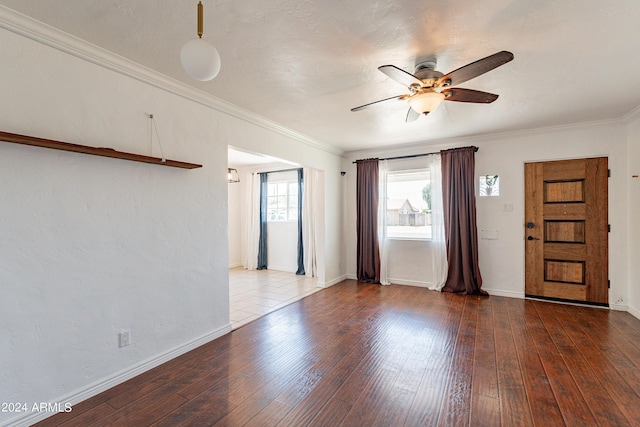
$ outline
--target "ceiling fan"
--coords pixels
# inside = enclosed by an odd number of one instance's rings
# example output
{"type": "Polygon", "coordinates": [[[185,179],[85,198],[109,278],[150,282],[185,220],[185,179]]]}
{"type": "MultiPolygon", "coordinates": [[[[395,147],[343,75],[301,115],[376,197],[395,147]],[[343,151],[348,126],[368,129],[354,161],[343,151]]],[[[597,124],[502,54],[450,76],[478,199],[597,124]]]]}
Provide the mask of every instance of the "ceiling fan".
{"type": "Polygon", "coordinates": [[[426,115],[436,109],[443,100],[474,103],[491,103],[497,99],[499,95],[470,89],[451,87],[472,79],[513,60],[514,56],[511,52],[501,51],[461,67],[445,75],[435,69],[436,63],[432,61],[425,62],[418,64],[413,75],[393,65],[384,65],[377,68],[382,72],[394,80],[408,87],[410,93],[391,97],[376,101],[350,109],[353,111],[358,111],[384,101],[395,100],[406,100],[410,107],[406,117],[406,122],[414,121],[422,114],[426,115]]]}

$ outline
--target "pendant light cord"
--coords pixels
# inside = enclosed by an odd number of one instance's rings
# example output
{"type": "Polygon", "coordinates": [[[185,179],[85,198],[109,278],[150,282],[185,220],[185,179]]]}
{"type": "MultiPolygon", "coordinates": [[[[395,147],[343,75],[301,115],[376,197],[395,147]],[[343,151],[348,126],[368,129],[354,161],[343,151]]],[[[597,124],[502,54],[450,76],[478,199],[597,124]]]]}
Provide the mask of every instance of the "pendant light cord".
{"type": "Polygon", "coordinates": [[[150,150],[152,150],[153,140],[153,131],[155,130],[156,137],[161,153],[161,161],[166,163],[166,159],[164,153],[163,148],[161,144],[156,124],[154,120],[154,116],[155,115],[151,114],[149,116],[151,120],[152,125],[151,142],[150,150]]]}

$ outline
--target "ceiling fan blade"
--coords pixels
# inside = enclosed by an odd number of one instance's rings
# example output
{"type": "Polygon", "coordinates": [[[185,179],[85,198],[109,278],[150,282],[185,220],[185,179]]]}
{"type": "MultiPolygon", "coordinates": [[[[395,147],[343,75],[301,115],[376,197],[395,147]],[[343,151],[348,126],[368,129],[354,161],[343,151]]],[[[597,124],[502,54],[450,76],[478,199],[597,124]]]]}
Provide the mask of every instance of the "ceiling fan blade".
{"type": "Polygon", "coordinates": [[[475,90],[459,88],[448,88],[441,91],[445,96],[445,100],[450,101],[464,102],[475,103],[491,103],[497,99],[499,95],[475,90]]]}
{"type": "Polygon", "coordinates": [[[359,111],[372,105],[391,100],[398,99],[405,99],[408,95],[404,94],[387,98],[376,101],[356,107],[351,109],[352,113],[353,112],[359,111]]]}
{"type": "Polygon", "coordinates": [[[416,120],[420,117],[420,114],[413,109],[414,108],[409,108],[408,112],[407,113],[406,120],[405,120],[408,124],[408,122],[412,122],[416,120]]]}
{"type": "Polygon", "coordinates": [[[405,71],[393,65],[385,65],[378,67],[378,69],[392,79],[402,84],[407,87],[409,87],[413,84],[416,84],[422,86],[422,81],[416,77],[412,74],[405,71]]]}
{"type": "Polygon", "coordinates": [[[445,75],[438,80],[437,86],[445,85],[446,86],[450,86],[457,85],[481,75],[498,67],[514,59],[514,55],[510,52],[506,51],[502,51],[468,64],[445,75]]]}

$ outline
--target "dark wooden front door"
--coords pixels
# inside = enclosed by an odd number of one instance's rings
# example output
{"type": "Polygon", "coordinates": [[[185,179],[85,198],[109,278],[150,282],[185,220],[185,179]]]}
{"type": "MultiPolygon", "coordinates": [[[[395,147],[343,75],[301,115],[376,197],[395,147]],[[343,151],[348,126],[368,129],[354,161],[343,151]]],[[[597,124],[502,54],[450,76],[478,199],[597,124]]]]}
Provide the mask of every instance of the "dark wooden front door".
{"type": "Polygon", "coordinates": [[[584,302],[601,305],[608,305],[608,166],[607,157],[546,162],[525,163],[525,296],[584,302]]]}

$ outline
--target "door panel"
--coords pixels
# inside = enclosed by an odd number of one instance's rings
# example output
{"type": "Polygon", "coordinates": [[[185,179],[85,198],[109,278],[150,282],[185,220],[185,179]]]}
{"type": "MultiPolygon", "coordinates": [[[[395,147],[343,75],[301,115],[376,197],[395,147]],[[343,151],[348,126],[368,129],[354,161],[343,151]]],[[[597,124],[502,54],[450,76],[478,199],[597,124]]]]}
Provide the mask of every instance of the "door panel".
{"type": "Polygon", "coordinates": [[[577,181],[555,182],[545,182],[545,203],[561,203],[584,202],[584,188],[582,179],[577,181]]]}
{"type": "Polygon", "coordinates": [[[558,261],[545,259],[545,271],[544,278],[545,282],[558,282],[585,285],[584,273],[585,263],[582,261],[558,261]]]}
{"type": "Polygon", "coordinates": [[[526,218],[525,241],[525,295],[585,302],[601,305],[608,305],[608,204],[607,181],[608,177],[607,158],[595,158],[525,164],[525,214],[526,218]]]}
{"type": "Polygon", "coordinates": [[[552,243],[585,243],[585,221],[579,221],[573,220],[571,221],[545,221],[545,242],[552,243]]]}

